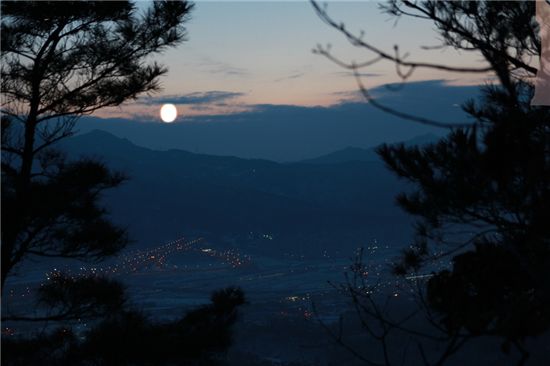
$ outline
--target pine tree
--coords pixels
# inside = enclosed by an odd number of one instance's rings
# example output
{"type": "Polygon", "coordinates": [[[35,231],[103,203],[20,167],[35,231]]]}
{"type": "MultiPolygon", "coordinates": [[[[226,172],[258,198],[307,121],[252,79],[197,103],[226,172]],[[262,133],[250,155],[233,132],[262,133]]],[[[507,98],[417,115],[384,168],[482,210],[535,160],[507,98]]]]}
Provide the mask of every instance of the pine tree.
{"type": "Polygon", "coordinates": [[[121,184],[125,176],[109,170],[103,163],[90,159],[68,161],[63,154],[53,149],[54,143],[73,134],[75,122],[82,116],[108,106],[116,106],[145,92],[153,92],[159,90],[159,77],[168,70],[154,62],[148,62],[148,58],[180,43],[186,38],[184,24],[193,6],[185,1],[154,2],[144,14],[137,13],[135,4],[127,1],[107,2],[35,2],[3,1],[2,6],[1,45],[2,143],[2,288],[15,266],[30,256],[73,258],[95,260],[114,254],[127,244],[126,233],[107,220],[105,209],[99,206],[100,192],[121,184]]]}
{"type": "MultiPolygon", "coordinates": [[[[393,53],[384,51],[329,17],[327,11],[314,3],[315,10],[325,22],[347,36],[351,43],[375,54],[373,62],[348,64],[332,55],[329,49],[319,46],[316,52],[325,55],[355,72],[362,92],[373,106],[408,120],[450,129],[447,135],[436,143],[425,146],[383,145],[377,151],[388,167],[399,177],[411,183],[411,190],[397,197],[398,205],[417,219],[415,245],[406,249],[394,269],[397,276],[431,272],[432,276],[420,289],[420,298],[436,327],[447,333],[448,346],[435,364],[442,364],[467,341],[478,336],[495,336],[504,339],[503,350],[508,350],[512,344],[522,353],[521,365],[527,360],[528,354],[524,347],[526,337],[540,335],[550,329],[550,229],[547,222],[550,215],[550,108],[530,105],[533,92],[532,78],[539,72],[531,60],[541,56],[541,45],[535,15],[535,2],[451,1],[392,1],[383,8],[394,17],[413,17],[433,22],[442,40],[441,48],[449,47],[466,52],[477,52],[483,57],[486,65],[473,67],[417,62],[401,56],[396,45],[393,53]],[[491,73],[498,82],[482,88],[482,99],[468,101],[463,107],[470,119],[464,123],[452,125],[401,112],[379,104],[368,92],[359,78],[358,70],[381,60],[395,62],[399,77],[405,81],[418,68],[438,69],[452,72],[491,73]],[[450,259],[452,266],[442,269],[434,264],[442,259],[450,259]]],[[[381,322],[383,330],[404,329],[384,317],[372,298],[351,285],[353,299],[366,305],[361,311],[381,322]]],[[[419,333],[409,332],[417,338],[419,333]]]]}

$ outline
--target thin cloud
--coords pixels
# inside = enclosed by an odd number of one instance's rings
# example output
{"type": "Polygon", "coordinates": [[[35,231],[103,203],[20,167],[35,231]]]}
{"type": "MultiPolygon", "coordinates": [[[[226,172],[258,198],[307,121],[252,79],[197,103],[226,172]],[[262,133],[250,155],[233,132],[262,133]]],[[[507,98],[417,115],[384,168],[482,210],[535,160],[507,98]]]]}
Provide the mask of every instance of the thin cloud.
{"type": "Polygon", "coordinates": [[[244,69],[223,64],[216,67],[214,67],[210,68],[206,71],[212,74],[221,74],[229,76],[246,76],[250,73],[244,69]]]}
{"type": "Polygon", "coordinates": [[[279,78],[274,80],[274,82],[278,82],[286,80],[296,79],[301,77],[306,74],[304,73],[306,72],[301,72],[299,73],[293,74],[285,77],[279,78]]]}
{"type": "Polygon", "coordinates": [[[148,105],[169,103],[174,104],[189,104],[193,105],[217,103],[243,96],[245,93],[238,92],[218,91],[209,91],[205,92],[200,92],[178,95],[170,95],[155,97],[150,97],[142,99],[139,103],[148,105]]]}
{"type": "MultiPolygon", "coordinates": [[[[333,74],[338,76],[347,77],[355,77],[355,75],[353,72],[349,71],[340,71],[338,72],[334,72],[333,74]]],[[[384,75],[381,73],[359,73],[358,75],[361,77],[379,77],[384,75]]]]}
{"type": "Polygon", "coordinates": [[[355,89],[351,90],[345,91],[339,91],[331,93],[331,95],[333,95],[339,98],[338,103],[346,103],[353,102],[364,101],[364,97],[359,90],[355,89]]]}
{"type": "Polygon", "coordinates": [[[204,71],[211,74],[220,74],[228,76],[246,76],[250,75],[249,71],[243,68],[237,67],[232,65],[225,62],[213,60],[207,57],[203,57],[199,65],[198,66],[204,71]]]}

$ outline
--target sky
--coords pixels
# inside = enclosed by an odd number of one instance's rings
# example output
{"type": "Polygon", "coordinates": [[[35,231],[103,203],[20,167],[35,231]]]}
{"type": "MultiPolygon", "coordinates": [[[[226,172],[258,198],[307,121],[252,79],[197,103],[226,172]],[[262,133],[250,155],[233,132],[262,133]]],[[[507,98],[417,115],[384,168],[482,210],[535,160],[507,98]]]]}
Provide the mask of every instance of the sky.
{"type": "MultiPolygon", "coordinates": [[[[176,104],[179,114],[176,123],[184,123],[191,117],[200,115],[236,114],[249,111],[260,105],[329,106],[357,99],[357,85],[353,75],[324,57],[311,52],[319,44],[330,44],[332,53],[344,60],[358,62],[372,58],[372,54],[352,46],[340,33],[322,22],[308,1],[247,1],[243,2],[227,1],[221,2],[197,1],[191,19],[187,24],[188,41],[154,58],[168,67],[169,73],[161,78],[162,91],[154,96],[141,98],[138,102],[100,111],[96,115],[100,117],[121,117],[145,121],[159,121],[158,112],[163,102],[176,104]]],[[[381,48],[391,51],[394,44],[399,44],[401,52],[410,52],[410,60],[426,60],[454,65],[479,65],[481,57],[475,53],[459,54],[452,50],[422,50],[420,46],[432,46],[440,44],[431,22],[403,17],[396,25],[395,19],[379,11],[379,3],[373,1],[333,2],[328,3],[328,12],[336,20],[344,22],[349,29],[356,32],[364,30],[366,39],[381,48]]],[[[369,88],[399,81],[392,63],[380,62],[363,70],[363,81],[369,88]]],[[[444,80],[451,85],[468,85],[482,83],[478,75],[461,75],[417,69],[409,81],[444,80]]],[[[148,6],[148,2],[139,2],[140,7],[148,6]]]]}

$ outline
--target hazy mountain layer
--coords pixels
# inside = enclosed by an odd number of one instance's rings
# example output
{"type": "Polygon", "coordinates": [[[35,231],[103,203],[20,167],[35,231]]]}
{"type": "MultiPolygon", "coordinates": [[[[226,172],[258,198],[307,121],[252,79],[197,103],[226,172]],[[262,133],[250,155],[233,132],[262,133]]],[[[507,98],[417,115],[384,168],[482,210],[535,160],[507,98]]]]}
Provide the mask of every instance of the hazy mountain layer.
{"type": "Polygon", "coordinates": [[[121,139],[102,131],[94,131],[68,139],[62,146],[73,156],[82,155],[100,157],[110,166],[129,175],[130,180],[121,187],[108,193],[106,200],[115,221],[127,227],[132,238],[140,245],[148,245],[183,235],[204,235],[225,245],[246,247],[250,250],[259,250],[281,254],[289,251],[316,255],[324,251],[348,250],[368,243],[375,239],[388,243],[401,242],[409,237],[409,221],[394,204],[394,196],[405,187],[378,161],[345,161],[333,164],[310,164],[302,163],[282,164],[264,160],[253,160],[196,154],[180,150],[156,151],[137,146],[125,139],[121,139]]]}

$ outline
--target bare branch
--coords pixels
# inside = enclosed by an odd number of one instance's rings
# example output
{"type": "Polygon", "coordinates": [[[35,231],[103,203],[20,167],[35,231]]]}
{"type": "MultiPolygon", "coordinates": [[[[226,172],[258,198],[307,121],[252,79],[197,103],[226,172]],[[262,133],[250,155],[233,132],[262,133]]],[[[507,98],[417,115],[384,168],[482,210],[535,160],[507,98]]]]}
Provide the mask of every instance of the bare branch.
{"type": "Polygon", "coordinates": [[[402,66],[418,68],[427,68],[453,72],[486,73],[493,71],[493,66],[479,67],[458,67],[431,63],[406,61],[401,58],[392,55],[374,46],[348,31],[343,23],[338,23],[329,16],[325,9],[321,8],[315,0],[310,0],[317,14],[325,23],[341,32],[349,40],[352,45],[364,48],[377,54],[381,58],[394,62],[399,65],[402,66]]]}

